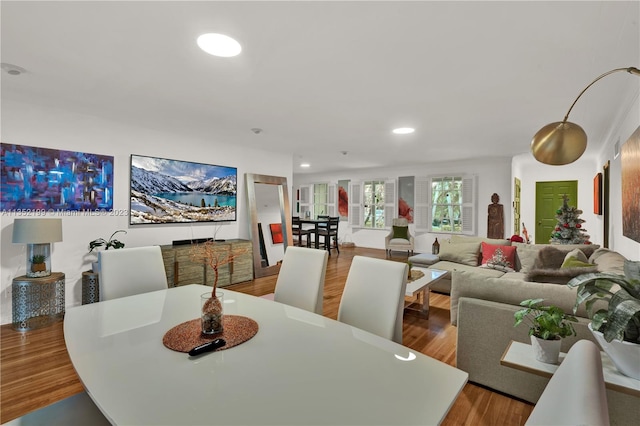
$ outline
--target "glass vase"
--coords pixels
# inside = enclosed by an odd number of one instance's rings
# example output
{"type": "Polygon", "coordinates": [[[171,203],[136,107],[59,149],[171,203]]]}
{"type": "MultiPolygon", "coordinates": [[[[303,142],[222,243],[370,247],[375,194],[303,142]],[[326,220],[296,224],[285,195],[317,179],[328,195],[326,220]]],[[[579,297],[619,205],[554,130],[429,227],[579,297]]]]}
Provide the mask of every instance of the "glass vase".
{"type": "Polygon", "coordinates": [[[223,332],[223,310],[224,300],[223,302],[224,293],[220,292],[216,292],[213,298],[211,292],[208,292],[201,295],[200,299],[201,307],[201,322],[202,334],[207,335],[211,335],[218,334],[223,332]]]}

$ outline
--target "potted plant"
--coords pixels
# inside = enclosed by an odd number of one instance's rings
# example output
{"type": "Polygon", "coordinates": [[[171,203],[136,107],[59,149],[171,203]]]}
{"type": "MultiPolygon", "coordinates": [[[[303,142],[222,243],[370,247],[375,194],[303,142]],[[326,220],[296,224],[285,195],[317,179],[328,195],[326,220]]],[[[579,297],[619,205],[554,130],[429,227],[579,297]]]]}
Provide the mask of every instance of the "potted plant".
{"type": "Polygon", "coordinates": [[[529,336],[531,336],[531,342],[537,360],[547,363],[557,363],[560,351],[561,339],[571,335],[576,335],[572,322],[577,322],[575,316],[567,314],[560,308],[556,306],[542,306],[543,299],[526,299],[519,304],[525,308],[514,313],[516,327],[525,321],[529,326],[529,336]]]}
{"type": "Polygon", "coordinates": [[[624,267],[624,275],[619,275],[608,273],[592,273],[584,274],[574,278],[566,284],[570,287],[577,287],[577,294],[574,313],[577,309],[584,302],[590,322],[589,328],[600,345],[609,356],[621,373],[634,378],[640,380],[640,262],[625,260],[624,267]],[[604,305],[595,305],[600,301],[604,301],[604,305]]]}
{"type": "MultiPolygon", "coordinates": [[[[96,249],[103,246],[106,251],[111,248],[116,249],[124,248],[126,244],[114,238],[115,235],[122,232],[126,234],[126,231],[122,230],[118,230],[111,235],[107,241],[103,238],[99,238],[94,240],[89,243],[89,253],[96,249]]],[[[95,273],[99,272],[99,262],[93,262],[92,265],[93,272],[95,273]]]]}
{"type": "Polygon", "coordinates": [[[46,271],[46,262],[45,264],[46,257],[43,255],[35,255],[30,259],[31,263],[31,272],[37,273],[41,272],[46,271]]]}

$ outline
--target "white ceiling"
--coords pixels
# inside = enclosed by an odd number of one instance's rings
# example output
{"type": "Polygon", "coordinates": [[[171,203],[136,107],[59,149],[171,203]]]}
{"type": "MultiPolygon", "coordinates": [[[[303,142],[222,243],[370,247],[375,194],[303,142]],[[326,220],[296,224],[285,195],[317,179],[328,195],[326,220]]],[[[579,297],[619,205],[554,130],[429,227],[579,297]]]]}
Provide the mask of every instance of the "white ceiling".
{"type": "MultiPolygon", "coordinates": [[[[310,173],[357,168],[411,165],[434,161],[515,155],[527,152],[533,134],[546,123],[561,120],[579,91],[600,74],[616,67],[640,66],[640,2],[587,1],[435,2],[431,1],[343,2],[229,2],[201,1],[57,2],[1,1],[1,60],[24,68],[27,72],[17,77],[1,73],[2,98],[44,104],[165,131],[210,140],[293,153],[294,173],[310,173]],[[196,46],[195,37],[206,32],[222,32],[235,38],[244,46],[241,56],[221,59],[204,53],[196,46]],[[415,134],[400,136],[391,134],[392,127],[415,126],[415,134]],[[307,171],[298,168],[302,161],[312,164],[307,171]],[[250,128],[263,128],[258,136],[250,128]]],[[[584,127],[590,139],[587,154],[593,154],[639,91],[640,78],[619,72],[594,85],[575,106],[570,118],[584,127]]]]}

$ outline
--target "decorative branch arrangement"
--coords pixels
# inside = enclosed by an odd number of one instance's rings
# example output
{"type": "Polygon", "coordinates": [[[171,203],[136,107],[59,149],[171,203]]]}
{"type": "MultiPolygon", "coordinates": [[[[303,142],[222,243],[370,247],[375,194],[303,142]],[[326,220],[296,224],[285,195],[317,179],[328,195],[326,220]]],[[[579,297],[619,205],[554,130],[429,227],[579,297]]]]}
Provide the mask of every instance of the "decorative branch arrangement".
{"type": "Polygon", "coordinates": [[[249,248],[247,247],[230,248],[230,244],[222,244],[213,240],[208,240],[207,242],[200,244],[194,245],[191,252],[191,257],[194,262],[203,263],[209,266],[214,272],[214,283],[212,293],[212,298],[215,298],[215,295],[218,283],[219,275],[219,269],[223,266],[234,262],[236,258],[249,252],[249,248]]]}
{"type": "Polygon", "coordinates": [[[218,283],[220,267],[232,263],[235,258],[248,252],[248,247],[241,247],[234,249],[228,244],[221,244],[213,239],[201,244],[194,245],[191,253],[191,257],[194,262],[203,263],[209,266],[214,272],[214,282],[211,295],[206,301],[203,300],[201,316],[202,333],[206,335],[211,335],[218,334],[223,332],[223,305],[221,300],[217,297],[216,292],[218,283]]]}

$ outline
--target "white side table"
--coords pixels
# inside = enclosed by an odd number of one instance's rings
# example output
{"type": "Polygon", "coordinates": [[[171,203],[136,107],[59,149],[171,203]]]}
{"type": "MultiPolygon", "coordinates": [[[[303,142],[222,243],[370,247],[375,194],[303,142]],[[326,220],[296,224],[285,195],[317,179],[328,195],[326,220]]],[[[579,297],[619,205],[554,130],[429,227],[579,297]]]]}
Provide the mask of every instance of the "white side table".
{"type": "MultiPolygon", "coordinates": [[[[517,369],[544,377],[551,377],[559,365],[543,363],[535,359],[534,351],[529,344],[513,341],[512,340],[504,353],[500,361],[501,365],[517,369]]],[[[617,371],[615,366],[606,353],[601,351],[602,364],[606,388],[638,397],[640,397],[640,381],[624,375],[617,371]]],[[[564,359],[567,353],[560,353],[560,364],[564,359]]]]}

